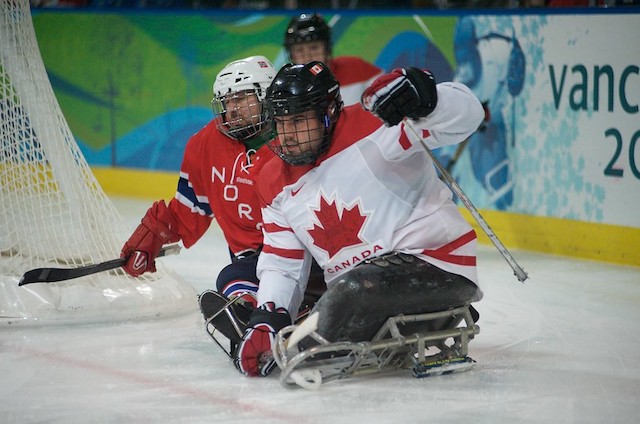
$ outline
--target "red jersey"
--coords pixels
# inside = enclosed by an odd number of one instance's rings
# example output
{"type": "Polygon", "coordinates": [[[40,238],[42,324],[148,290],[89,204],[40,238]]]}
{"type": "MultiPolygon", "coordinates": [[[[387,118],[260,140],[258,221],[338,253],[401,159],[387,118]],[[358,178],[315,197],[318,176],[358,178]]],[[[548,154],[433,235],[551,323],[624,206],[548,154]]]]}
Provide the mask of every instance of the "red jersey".
{"type": "Polygon", "coordinates": [[[383,74],[383,70],[358,57],[352,56],[340,56],[330,60],[328,65],[334,75],[340,86],[341,96],[345,106],[359,103],[362,92],[378,77],[383,74]]]}
{"type": "Polygon", "coordinates": [[[212,121],[190,138],[186,146],[176,194],[169,204],[169,208],[177,221],[177,232],[181,238],[185,247],[190,247],[206,232],[213,218],[217,220],[231,251],[236,254],[259,248],[263,242],[261,212],[255,189],[255,177],[259,165],[275,155],[264,145],[258,151],[248,150],[245,145],[224,135],[217,130],[215,121],[212,121]]]}

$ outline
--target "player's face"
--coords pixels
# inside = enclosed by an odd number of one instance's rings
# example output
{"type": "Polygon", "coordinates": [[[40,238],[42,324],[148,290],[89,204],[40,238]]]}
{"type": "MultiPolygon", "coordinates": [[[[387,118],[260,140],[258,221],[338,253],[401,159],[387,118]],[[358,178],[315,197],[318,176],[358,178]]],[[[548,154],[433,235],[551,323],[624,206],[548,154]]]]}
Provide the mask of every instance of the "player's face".
{"type": "Polygon", "coordinates": [[[243,91],[230,94],[225,96],[223,101],[225,106],[227,123],[230,129],[244,127],[250,125],[256,125],[260,123],[261,117],[261,106],[254,92],[248,92],[243,91]]]}
{"type": "Polygon", "coordinates": [[[311,41],[302,43],[295,44],[290,47],[290,54],[292,62],[298,64],[305,64],[314,61],[320,61],[324,63],[328,63],[328,53],[326,47],[326,43],[323,41],[311,41]]]}
{"type": "Polygon", "coordinates": [[[302,155],[306,153],[315,152],[319,149],[324,133],[324,129],[315,111],[311,110],[300,114],[275,117],[276,128],[282,149],[283,153],[293,156],[302,155]]]}

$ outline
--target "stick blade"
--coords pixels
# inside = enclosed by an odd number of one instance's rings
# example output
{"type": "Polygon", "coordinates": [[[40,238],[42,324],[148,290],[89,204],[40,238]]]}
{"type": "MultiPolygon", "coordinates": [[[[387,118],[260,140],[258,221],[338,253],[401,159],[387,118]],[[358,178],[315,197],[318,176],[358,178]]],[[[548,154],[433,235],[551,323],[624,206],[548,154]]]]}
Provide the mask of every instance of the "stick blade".
{"type": "MultiPolygon", "coordinates": [[[[127,258],[119,258],[100,263],[73,268],[38,268],[27,271],[18,282],[18,286],[35,283],[47,283],[63,281],[77,278],[122,267],[126,264],[127,258]]],[[[156,257],[161,257],[180,253],[181,247],[178,243],[163,246],[156,257]]]]}
{"type": "Polygon", "coordinates": [[[122,266],[126,263],[126,259],[122,258],[118,258],[113,260],[77,268],[37,268],[26,272],[22,277],[18,283],[19,286],[35,283],[48,283],[64,281],[118,268],[122,266]]]}
{"type": "Polygon", "coordinates": [[[48,279],[50,272],[51,268],[36,268],[38,269],[33,269],[26,272],[21,278],[18,283],[18,286],[22,286],[27,284],[47,282],[49,281],[48,279]]]}

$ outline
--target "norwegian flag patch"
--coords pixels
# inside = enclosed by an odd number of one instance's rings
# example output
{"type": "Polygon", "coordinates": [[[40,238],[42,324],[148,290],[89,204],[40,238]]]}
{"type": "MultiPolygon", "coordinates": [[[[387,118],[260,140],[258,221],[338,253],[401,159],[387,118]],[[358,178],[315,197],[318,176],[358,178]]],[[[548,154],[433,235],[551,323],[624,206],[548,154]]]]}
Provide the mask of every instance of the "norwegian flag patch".
{"type": "Polygon", "coordinates": [[[310,71],[314,76],[319,74],[319,73],[323,71],[323,67],[319,64],[316,64],[310,68],[310,71]]]}

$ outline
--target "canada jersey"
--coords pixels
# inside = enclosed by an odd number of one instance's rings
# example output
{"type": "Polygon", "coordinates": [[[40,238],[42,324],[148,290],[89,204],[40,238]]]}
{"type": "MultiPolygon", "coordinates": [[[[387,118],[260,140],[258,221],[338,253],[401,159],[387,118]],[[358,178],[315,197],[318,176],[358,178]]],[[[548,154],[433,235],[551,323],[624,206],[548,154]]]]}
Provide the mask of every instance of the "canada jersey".
{"type": "Polygon", "coordinates": [[[262,246],[261,216],[254,178],[260,161],[269,159],[274,156],[265,145],[256,152],[252,151],[247,152],[245,145],[224,135],[217,130],[215,121],[212,121],[190,138],[186,147],[181,168],[177,191],[169,206],[178,221],[178,233],[186,247],[191,247],[204,233],[215,216],[232,253],[237,254],[250,249],[254,250],[262,246]]]}
{"type": "MultiPolygon", "coordinates": [[[[328,286],[368,258],[396,251],[412,254],[445,270],[465,277],[476,283],[476,235],[453,203],[451,191],[438,179],[431,159],[416,136],[403,124],[389,128],[358,105],[344,109],[338,121],[329,150],[315,166],[292,167],[279,160],[269,161],[263,171],[271,177],[259,179],[258,190],[263,205],[264,247],[258,263],[258,274],[261,280],[258,302],[274,301],[279,306],[294,309],[304,286],[311,254],[323,269],[328,286]]],[[[482,106],[465,85],[452,83],[438,84],[438,106],[428,117],[411,122],[414,128],[421,133],[430,148],[457,143],[473,133],[484,116],[482,106]]]]}
{"type": "Polygon", "coordinates": [[[363,92],[375,79],[383,74],[382,69],[358,57],[352,56],[340,56],[330,60],[328,65],[334,75],[340,86],[341,96],[345,106],[347,106],[359,103],[363,92]]]}

